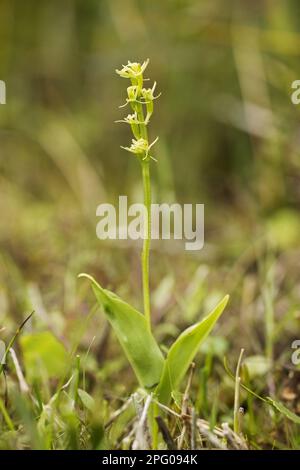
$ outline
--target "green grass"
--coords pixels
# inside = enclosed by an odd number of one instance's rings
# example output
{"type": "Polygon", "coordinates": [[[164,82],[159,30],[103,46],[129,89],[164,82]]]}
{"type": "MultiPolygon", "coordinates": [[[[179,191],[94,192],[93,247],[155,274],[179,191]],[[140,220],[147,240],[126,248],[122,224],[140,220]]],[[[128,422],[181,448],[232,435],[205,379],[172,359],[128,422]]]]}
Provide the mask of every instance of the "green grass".
{"type": "MultiPolygon", "coordinates": [[[[41,347],[34,338],[50,328],[35,313],[27,330],[20,333],[15,342],[14,348],[28,388],[23,393],[24,383],[16,373],[15,365],[9,354],[6,370],[6,386],[2,374],[1,427],[1,448],[51,448],[55,449],[78,448],[86,449],[99,448],[127,448],[133,446],[146,397],[142,391],[137,391],[135,380],[113,336],[109,336],[103,317],[95,307],[92,295],[87,305],[85,298],[89,292],[87,284],[81,282],[77,286],[73,307],[75,313],[71,313],[65,318],[52,312],[50,329],[58,340],[43,338],[43,350],[47,352],[45,358],[38,364],[31,360],[28,352],[41,347]],[[55,359],[60,353],[62,346],[64,351],[66,369],[61,370],[61,363],[56,363],[55,359]]],[[[190,382],[187,377],[179,391],[173,394],[170,408],[160,408],[162,418],[170,434],[164,446],[181,444],[181,448],[191,448],[192,440],[197,447],[212,448],[225,445],[229,448],[260,448],[299,449],[299,425],[290,420],[284,413],[241,388],[239,402],[244,411],[239,420],[239,436],[233,435],[226,426],[226,422],[233,430],[235,393],[234,372],[241,346],[245,348],[241,373],[242,383],[261,398],[271,394],[270,386],[275,385],[276,397],[290,409],[297,413],[297,370],[289,372],[287,368],[290,358],[290,345],[296,321],[296,306],[291,305],[292,293],[283,298],[290,303],[290,314],[286,315],[285,321],[277,322],[276,338],[273,343],[276,365],[270,365],[264,353],[265,341],[261,333],[264,329],[264,320],[259,313],[263,298],[258,288],[261,281],[253,272],[247,274],[250,257],[243,269],[242,286],[232,294],[232,301],[227,315],[211,339],[204,343],[196,360],[196,366],[190,382]],[[228,357],[229,368],[232,374],[232,379],[223,364],[224,356],[228,357]],[[238,292],[247,289],[249,297],[242,299],[238,292]],[[250,335],[245,333],[245,318],[249,323],[250,335]],[[193,420],[186,420],[186,414],[193,416],[193,420]],[[252,286],[249,295],[249,282],[252,286]],[[255,355],[257,359],[249,360],[255,355]]],[[[161,295],[161,305],[154,318],[154,327],[159,343],[170,344],[178,334],[176,327],[183,328],[181,308],[192,300],[194,286],[191,281],[181,290],[180,299],[175,299],[173,291],[161,295]],[[164,317],[164,325],[155,323],[162,313],[164,317]]],[[[200,318],[204,303],[213,303],[217,292],[223,289],[224,272],[210,268],[201,287],[203,292],[194,316],[200,318]],[[214,279],[214,288],[209,287],[214,279]]],[[[288,266],[290,259],[281,259],[280,267],[288,266]]],[[[140,445],[146,445],[147,435],[142,435],[140,445]]],[[[90,270],[98,269],[90,260],[90,270]]],[[[230,288],[231,282],[227,280],[226,287],[230,288]]],[[[38,349],[35,357],[42,355],[38,349]]],[[[274,311],[278,316],[275,302],[274,311]]],[[[278,268],[278,260],[274,266],[278,268]]]]}
{"type": "MultiPolygon", "coordinates": [[[[191,257],[174,243],[152,243],[150,260],[151,330],[164,358],[183,330],[202,320],[228,292],[231,300],[212,333],[202,345],[182,381],[158,409],[159,446],[166,448],[300,449],[299,416],[299,367],[291,364],[292,342],[299,338],[300,281],[299,276],[299,107],[290,103],[291,82],[300,77],[298,7],[296,1],[248,3],[188,0],[159,2],[155,7],[149,2],[80,1],[76,2],[14,2],[4,0],[1,5],[1,78],[7,82],[7,105],[0,107],[0,340],[14,341],[0,378],[0,449],[122,449],[152,446],[145,417],[150,412],[149,391],[140,386],[103,309],[97,304],[89,282],[77,278],[79,272],[92,273],[97,282],[144,314],[142,250],[138,244],[122,245],[95,238],[95,209],[100,202],[114,202],[120,194],[128,194],[131,203],[143,200],[143,184],[139,164],[118,148],[129,137],[125,126],[112,124],[120,118],[121,82],[111,71],[130,56],[151,58],[151,71],[163,92],[151,126],[151,135],[161,137],[154,149],[158,163],[151,162],[152,193],[155,199],[181,203],[204,202],[206,206],[205,248],[191,257]],[[16,332],[31,312],[35,312],[14,339],[16,332]]],[[[147,271],[144,267],[144,286],[148,284],[147,271]]]]}

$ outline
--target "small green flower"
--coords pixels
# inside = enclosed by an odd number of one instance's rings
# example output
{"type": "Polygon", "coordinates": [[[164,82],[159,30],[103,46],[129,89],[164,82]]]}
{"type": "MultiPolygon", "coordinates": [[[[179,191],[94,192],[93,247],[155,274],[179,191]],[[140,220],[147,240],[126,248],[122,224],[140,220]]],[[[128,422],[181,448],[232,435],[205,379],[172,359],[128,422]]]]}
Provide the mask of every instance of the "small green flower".
{"type": "Polygon", "coordinates": [[[137,119],[137,114],[135,113],[131,114],[128,114],[125,118],[121,120],[117,120],[116,122],[124,122],[130,124],[139,124],[139,121],[137,119]]]}
{"type": "Polygon", "coordinates": [[[150,102],[158,98],[161,94],[162,93],[158,94],[160,95],[154,96],[154,92],[156,87],[156,82],[154,82],[154,84],[152,88],[143,88],[141,91],[142,99],[143,97],[145,104],[148,100],[150,102]]]}
{"type": "Polygon", "coordinates": [[[130,62],[129,60],[127,65],[122,65],[123,69],[119,70],[116,69],[117,74],[124,78],[136,79],[143,74],[149,62],[149,58],[141,64],[136,62],[130,62]]]}
{"type": "Polygon", "coordinates": [[[144,102],[146,105],[146,112],[147,112],[145,120],[146,124],[148,124],[153,113],[153,96],[152,89],[147,89],[143,88],[142,91],[142,97],[143,97],[145,101],[144,102]]]}
{"type": "Polygon", "coordinates": [[[136,101],[139,89],[137,85],[132,85],[127,88],[128,99],[127,101],[129,102],[136,101]]]}
{"type": "Polygon", "coordinates": [[[146,109],[147,113],[145,121],[147,125],[148,124],[153,113],[153,101],[159,97],[161,95],[154,96],[154,92],[156,87],[156,82],[155,82],[152,88],[147,88],[149,89],[143,88],[141,91],[141,97],[142,97],[144,101],[142,103],[146,105],[146,109]]]}
{"type": "Polygon", "coordinates": [[[133,110],[136,111],[137,108],[136,104],[138,101],[137,99],[139,91],[139,87],[136,85],[132,85],[127,88],[127,92],[128,98],[126,98],[126,100],[125,104],[121,105],[120,108],[122,108],[126,106],[130,103],[133,110]]]}
{"type": "Polygon", "coordinates": [[[148,150],[148,141],[142,138],[138,138],[140,139],[132,139],[132,143],[130,147],[120,147],[128,151],[137,155],[141,155],[145,154],[148,150]]]}
{"type": "Polygon", "coordinates": [[[121,146],[121,148],[130,152],[136,155],[142,159],[143,161],[147,161],[150,159],[157,161],[156,159],[149,154],[149,152],[152,146],[158,141],[158,137],[149,145],[147,140],[142,138],[137,139],[132,139],[132,143],[130,147],[125,147],[121,146]]]}

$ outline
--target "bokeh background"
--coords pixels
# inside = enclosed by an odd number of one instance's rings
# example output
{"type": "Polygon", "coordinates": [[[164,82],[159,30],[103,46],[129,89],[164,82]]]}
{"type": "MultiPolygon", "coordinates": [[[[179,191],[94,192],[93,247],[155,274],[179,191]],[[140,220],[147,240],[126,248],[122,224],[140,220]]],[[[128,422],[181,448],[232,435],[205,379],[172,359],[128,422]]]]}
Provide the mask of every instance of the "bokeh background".
{"type": "MultiPolygon", "coordinates": [[[[153,189],[156,202],[205,203],[205,248],[198,253],[188,252],[171,242],[158,243],[152,249],[151,276],[153,312],[158,338],[173,338],[185,326],[196,319],[223,294],[231,293],[231,305],[216,333],[217,342],[213,354],[227,354],[236,362],[240,348],[244,347],[248,356],[259,355],[284,366],[290,363],[290,344],[299,334],[300,269],[299,216],[300,190],[299,107],[291,103],[291,83],[300,77],[299,55],[300,51],[299,0],[250,0],[165,0],[161,1],[115,0],[25,0],[0,0],[0,79],[5,80],[7,88],[7,104],[0,107],[0,322],[2,339],[7,339],[28,313],[34,309],[36,313],[27,326],[27,332],[52,331],[70,353],[91,351],[86,367],[89,374],[89,391],[97,386],[112,400],[129,393],[134,385],[134,378],[100,312],[94,312],[94,301],[87,284],[76,276],[85,270],[141,309],[140,245],[97,240],[95,208],[102,202],[116,203],[119,195],[126,194],[133,203],[142,197],[140,168],[133,157],[119,148],[129,144],[131,137],[127,126],[113,123],[125,112],[117,107],[124,102],[127,82],[116,75],[114,70],[129,60],[142,61],[149,57],[148,77],[157,82],[162,95],[156,102],[150,128],[151,137],[160,137],[155,153],[158,163],[152,166],[153,189]]],[[[220,392],[218,388],[201,407],[205,410],[220,392]]],[[[277,391],[279,386],[274,379],[269,386],[277,391]]],[[[220,413],[226,413],[225,405],[219,404],[220,413]]],[[[300,406],[294,396],[292,406],[300,406]]]]}

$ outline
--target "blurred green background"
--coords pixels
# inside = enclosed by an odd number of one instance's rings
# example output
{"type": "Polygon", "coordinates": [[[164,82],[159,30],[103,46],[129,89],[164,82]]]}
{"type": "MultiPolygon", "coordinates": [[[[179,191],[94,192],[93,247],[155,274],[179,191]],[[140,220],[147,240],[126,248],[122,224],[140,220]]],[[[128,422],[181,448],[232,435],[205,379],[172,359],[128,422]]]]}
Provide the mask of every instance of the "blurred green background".
{"type": "MultiPolygon", "coordinates": [[[[116,203],[119,195],[126,194],[136,203],[142,198],[140,168],[134,158],[119,148],[129,144],[131,138],[128,127],[113,122],[122,118],[124,111],[117,108],[125,101],[126,82],[114,73],[125,62],[151,59],[147,74],[157,82],[162,95],[156,104],[150,128],[151,138],[160,136],[155,155],[159,162],[152,165],[152,177],[156,202],[205,203],[205,248],[199,253],[188,253],[169,242],[154,245],[151,261],[154,317],[159,325],[161,318],[169,318],[172,328],[157,333],[173,335],[175,326],[187,324],[224,292],[232,295],[231,311],[220,331],[234,347],[246,346],[248,353],[260,353],[266,349],[262,330],[264,297],[261,286],[269,286],[266,265],[274,268],[273,291],[278,319],[290,311],[283,341],[286,349],[299,323],[300,275],[299,213],[300,193],[299,123],[300,107],[291,104],[291,83],[300,77],[300,56],[299,1],[251,0],[173,0],[155,1],[121,0],[25,0],[0,0],[0,78],[7,84],[7,104],[0,107],[0,321],[7,336],[32,308],[37,312],[28,329],[52,329],[70,351],[79,342],[84,351],[91,343],[97,362],[106,355],[119,357],[114,348],[104,355],[103,338],[107,332],[102,315],[97,315],[85,323],[92,304],[92,297],[87,301],[88,286],[76,279],[80,271],[89,272],[139,307],[142,303],[138,244],[121,245],[117,242],[99,241],[96,237],[96,207],[102,202],[116,203]]],[[[109,374],[119,372],[116,363],[112,363],[109,374]]],[[[279,345],[283,335],[278,330],[279,345]]]]}

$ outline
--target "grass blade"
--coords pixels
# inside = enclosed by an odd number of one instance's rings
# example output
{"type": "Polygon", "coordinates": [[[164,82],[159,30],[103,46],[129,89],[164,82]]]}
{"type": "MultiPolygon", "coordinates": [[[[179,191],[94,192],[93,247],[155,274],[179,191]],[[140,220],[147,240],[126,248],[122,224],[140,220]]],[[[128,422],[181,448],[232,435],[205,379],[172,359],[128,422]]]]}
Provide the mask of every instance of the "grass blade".
{"type": "Polygon", "coordinates": [[[300,416],[296,414],[292,411],[290,410],[286,407],[280,402],[269,397],[267,397],[266,400],[269,403],[278,411],[282,414],[287,418],[295,423],[299,425],[300,423],[300,416]]]}
{"type": "Polygon", "coordinates": [[[19,335],[23,328],[33,315],[34,313],[34,311],[32,311],[29,316],[28,315],[25,319],[17,329],[15,333],[11,339],[8,345],[2,358],[2,362],[0,365],[0,376],[3,371],[3,370],[7,355],[10,349],[13,345],[18,335],[19,335]]]}

